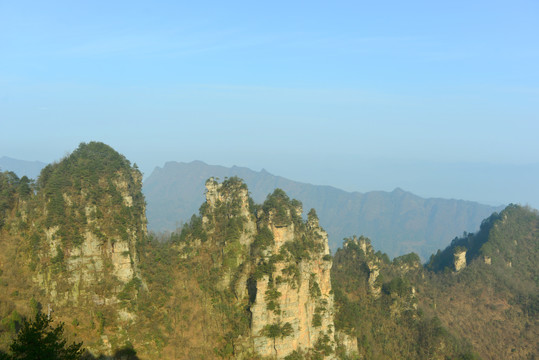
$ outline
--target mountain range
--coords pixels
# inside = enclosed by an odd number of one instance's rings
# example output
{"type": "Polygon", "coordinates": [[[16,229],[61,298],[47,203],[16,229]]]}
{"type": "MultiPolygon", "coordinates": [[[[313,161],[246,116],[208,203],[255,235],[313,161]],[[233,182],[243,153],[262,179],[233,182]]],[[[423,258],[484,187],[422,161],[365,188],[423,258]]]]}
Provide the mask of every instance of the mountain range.
{"type": "Polygon", "coordinates": [[[209,165],[198,160],[189,163],[175,162],[167,162],[163,168],[158,167],[144,182],[143,189],[147,202],[147,214],[150,231],[173,231],[184,222],[188,222],[192,215],[198,213],[198,208],[203,201],[204,183],[210,177],[224,178],[237,176],[245,181],[255,202],[261,202],[276,188],[281,188],[292,197],[302,202],[304,214],[312,208],[316,209],[319,215],[321,224],[329,235],[330,248],[334,251],[342,245],[342,239],[353,234],[368,236],[375,247],[393,257],[415,251],[424,260],[439,248],[444,248],[451,239],[465,232],[477,231],[482,220],[493,212],[501,210],[503,206],[496,207],[463,200],[433,198],[425,199],[398,188],[390,192],[374,191],[364,193],[356,192],[348,192],[329,186],[321,186],[298,182],[270,174],[264,170],[257,172],[244,167],[228,167],[209,165]]]}

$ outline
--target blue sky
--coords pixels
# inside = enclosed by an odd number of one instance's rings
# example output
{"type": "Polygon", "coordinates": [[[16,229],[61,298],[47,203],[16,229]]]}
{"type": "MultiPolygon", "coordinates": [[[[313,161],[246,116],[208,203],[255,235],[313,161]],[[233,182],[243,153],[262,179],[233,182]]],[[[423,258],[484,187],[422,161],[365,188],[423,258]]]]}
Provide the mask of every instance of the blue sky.
{"type": "Polygon", "coordinates": [[[211,164],[247,166],[302,181],[360,191],[389,190],[399,186],[423,196],[453,197],[492,203],[519,202],[539,207],[539,187],[537,183],[539,156],[539,3],[535,1],[369,1],[226,2],[130,1],[0,1],[0,155],[29,160],[56,161],[83,141],[103,140],[138,164],[146,175],[166,161],[202,160],[211,164]]]}

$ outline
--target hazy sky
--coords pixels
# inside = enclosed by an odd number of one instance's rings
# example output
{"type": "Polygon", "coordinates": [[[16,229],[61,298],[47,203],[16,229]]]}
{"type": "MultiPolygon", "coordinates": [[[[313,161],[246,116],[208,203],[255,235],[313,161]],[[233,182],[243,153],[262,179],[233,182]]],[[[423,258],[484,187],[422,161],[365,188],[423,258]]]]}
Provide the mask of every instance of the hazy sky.
{"type": "Polygon", "coordinates": [[[455,197],[494,203],[527,201],[539,207],[538,165],[539,153],[539,1],[273,1],[269,2],[123,1],[0,1],[0,155],[47,162],[59,159],[83,141],[102,140],[138,164],[146,175],[166,161],[202,160],[211,164],[247,166],[302,181],[332,185],[349,190],[389,190],[399,186],[423,196],[455,197]],[[510,193],[509,186],[518,186],[519,195],[510,193]],[[491,189],[483,183],[488,179],[497,185],[491,189]]]}

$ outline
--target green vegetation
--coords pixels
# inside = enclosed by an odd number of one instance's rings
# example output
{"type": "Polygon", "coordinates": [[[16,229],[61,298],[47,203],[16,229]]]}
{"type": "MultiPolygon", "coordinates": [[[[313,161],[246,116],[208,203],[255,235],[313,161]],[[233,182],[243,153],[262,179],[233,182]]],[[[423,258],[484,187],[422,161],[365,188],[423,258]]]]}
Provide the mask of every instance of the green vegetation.
{"type": "Polygon", "coordinates": [[[357,241],[345,240],[346,247],[335,253],[332,272],[332,281],[337,309],[335,320],[335,328],[358,338],[359,355],[368,358],[426,359],[440,357],[463,359],[478,359],[480,354],[486,358],[532,358],[537,355],[536,347],[538,295],[539,214],[535,210],[510,204],[506,209],[487,218],[477,234],[467,234],[455,239],[448,248],[433,255],[425,268],[420,266],[418,256],[412,253],[395,258],[391,263],[382,254],[373,252],[367,239],[361,238],[357,241]],[[456,273],[453,266],[454,253],[466,250],[467,267],[456,273]],[[375,267],[379,273],[373,289],[369,280],[375,267]],[[360,246],[361,241],[367,248],[366,253],[360,246]]]}
{"type": "Polygon", "coordinates": [[[276,188],[273,193],[268,195],[262,206],[264,219],[267,221],[271,220],[276,227],[283,227],[292,224],[292,222],[297,223],[302,223],[301,214],[301,202],[294,199],[291,200],[282,189],[276,188]]]}
{"type": "Polygon", "coordinates": [[[207,235],[202,226],[202,217],[200,216],[193,215],[189,223],[184,224],[181,230],[179,235],[175,234],[171,235],[173,236],[172,241],[183,243],[187,243],[191,239],[198,239],[204,242],[207,240],[207,235]]]}
{"type": "Polygon", "coordinates": [[[276,338],[284,338],[288,336],[292,335],[293,331],[292,325],[288,322],[284,324],[277,323],[271,324],[267,324],[262,330],[260,334],[267,337],[273,339],[274,343],[274,348],[276,352],[276,338]]]}
{"type": "Polygon", "coordinates": [[[536,240],[538,236],[539,214],[534,210],[515,205],[510,205],[500,213],[496,213],[484,221],[479,232],[475,234],[466,234],[461,238],[454,239],[451,244],[444,251],[432,256],[426,268],[439,272],[447,268],[452,268],[451,263],[453,254],[463,249],[467,250],[466,259],[471,268],[463,271],[461,278],[474,286],[481,286],[480,282],[487,282],[493,284],[498,292],[505,292],[511,295],[512,303],[520,305],[524,314],[537,314],[539,295],[537,295],[539,272],[537,266],[539,245],[536,240]]]}
{"type": "Polygon", "coordinates": [[[36,359],[59,360],[80,360],[83,353],[82,343],[74,343],[66,346],[67,342],[64,338],[64,323],[54,326],[51,319],[44,314],[38,313],[33,321],[23,320],[21,328],[9,348],[11,353],[5,356],[5,360],[25,360],[36,359]]]}
{"type": "Polygon", "coordinates": [[[539,215],[536,210],[516,205],[509,205],[502,212],[494,214],[484,221],[479,232],[475,234],[465,234],[460,238],[455,239],[446,249],[433,256],[427,266],[433,273],[429,274],[421,288],[423,295],[422,301],[426,313],[436,313],[444,324],[452,323],[455,332],[474,340],[477,345],[476,350],[487,357],[527,358],[538,353],[534,342],[537,336],[536,319],[539,307],[539,267],[539,215]],[[463,248],[467,249],[466,258],[467,266],[457,273],[453,273],[452,258],[454,253],[463,248]],[[465,305],[473,303],[473,311],[465,305]]]}
{"type": "Polygon", "coordinates": [[[274,238],[273,234],[269,228],[263,225],[258,231],[258,232],[254,239],[253,243],[251,247],[251,255],[255,257],[262,256],[262,252],[270,246],[274,244],[274,238]]]}
{"type": "MultiPolygon", "coordinates": [[[[393,263],[398,266],[405,265],[412,267],[416,267],[421,266],[421,261],[419,255],[415,253],[410,253],[395,258],[393,259],[393,263]]],[[[384,262],[388,263],[388,260],[384,262]]]]}
{"type": "Polygon", "coordinates": [[[397,358],[402,359],[428,359],[442,357],[461,358],[472,354],[470,346],[448,333],[437,318],[426,316],[416,308],[417,300],[413,290],[412,282],[418,282],[422,275],[422,268],[416,266],[418,259],[417,254],[409,254],[398,258],[391,262],[383,260],[387,255],[373,252],[369,239],[361,237],[356,240],[345,240],[346,248],[338,250],[334,257],[332,272],[332,286],[334,291],[336,307],[335,326],[337,331],[342,331],[358,339],[358,350],[360,357],[371,359],[397,358]],[[380,272],[374,286],[380,290],[378,296],[369,283],[372,266],[378,267],[380,272]],[[367,253],[361,248],[360,243],[366,244],[367,253]],[[408,264],[408,268],[403,269],[402,264],[408,264]]]}
{"type": "MultiPolygon", "coordinates": [[[[140,173],[126,159],[102,143],[87,143],[58,163],[46,166],[36,184],[24,177],[19,180],[14,173],[0,173],[0,349],[7,351],[13,339],[31,325],[24,319],[35,318],[33,330],[56,335],[56,344],[79,351],[62,340],[64,328],[69,338],[81,338],[92,349],[110,349],[117,357],[138,358],[131,341],[144,358],[194,358],[255,358],[251,335],[273,339],[273,345],[295,333],[281,300],[294,288],[309,294],[310,326],[321,333],[312,349],[295,350],[286,359],[323,359],[334,352],[333,335],[342,332],[357,340],[359,359],[477,359],[475,351],[488,358],[532,358],[536,355],[537,317],[539,313],[538,280],[539,216],[535,210],[513,205],[485,220],[477,234],[464,234],[422,268],[418,254],[405,254],[390,261],[388,255],[372,249],[369,238],[350,239],[333,257],[325,252],[325,233],[317,226],[318,216],[312,208],[303,221],[300,203],[277,188],[262,205],[254,205],[241,178],[232,177],[220,183],[210,178],[208,200],[196,215],[175,234],[146,234],[140,173]],[[252,334],[252,321],[261,299],[269,320],[258,334],[252,334]],[[336,308],[332,309],[320,273],[332,265],[331,280],[336,308]],[[38,317],[43,304],[66,323],[56,328],[38,317]],[[453,271],[454,252],[466,249],[467,266],[458,272],[453,271]],[[334,328],[326,328],[328,316],[335,311],[334,328]]],[[[336,353],[339,359],[349,359],[341,347],[336,353]]],[[[22,346],[12,348],[13,358],[22,346]]]]}
{"type": "Polygon", "coordinates": [[[281,253],[287,255],[287,259],[294,262],[298,263],[303,260],[310,260],[313,253],[318,253],[323,249],[323,245],[313,236],[302,235],[292,241],[286,242],[282,247],[281,253]]]}
{"type": "Polygon", "coordinates": [[[33,194],[34,185],[33,181],[24,176],[19,179],[15,173],[7,171],[5,172],[0,172],[0,231],[3,228],[11,213],[15,211],[15,215],[19,218],[21,217],[20,208],[21,203],[30,200],[33,194]]]}
{"type": "Polygon", "coordinates": [[[145,204],[144,197],[140,191],[142,175],[136,168],[132,167],[128,160],[107,145],[97,142],[82,143],[74,152],[57,163],[48,165],[43,169],[37,183],[37,188],[47,208],[44,226],[48,228],[58,226],[58,234],[68,247],[81,245],[83,241],[80,230],[91,225],[93,219],[103,219],[101,228],[95,229],[97,233],[104,234],[108,237],[127,240],[128,236],[127,228],[128,224],[139,229],[142,225],[140,215],[143,211],[145,204]],[[125,196],[129,196],[129,201],[125,200],[125,196]]]}
{"type": "Polygon", "coordinates": [[[12,172],[0,172],[0,229],[4,226],[8,211],[12,208],[14,204],[17,185],[19,178],[12,172]]]}
{"type": "Polygon", "coordinates": [[[282,294],[277,290],[275,288],[272,281],[271,283],[270,281],[270,286],[267,291],[266,289],[264,300],[265,299],[267,309],[277,314],[280,314],[280,307],[278,302],[277,301],[282,294]]]}
{"type": "Polygon", "coordinates": [[[53,266],[53,271],[54,273],[58,273],[64,271],[65,269],[64,257],[64,253],[61,247],[58,245],[56,248],[56,255],[52,258],[51,259],[51,263],[53,266]]]}
{"type": "MultiPolygon", "coordinates": [[[[182,258],[175,269],[173,283],[182,284],[178,292],[184,293],[187,285],[192,296],[199,299],[199,303],[185,304],[179,303],[174,307],[182,313],[181,317],[173,313],[168,314],[178,320],[172,328],[184,325],[187,329],[193,326],[202,326],[206,329],[198,336],[184,335],[192,338],[187,342],[200,342],[202,335],[204,344],[200,349],[201,358],[217,357],[226,358],[236,355],[241,344],[239,339],[248,336],[249,326],[248,299],[238,299],[236,284],[246,267],[242,260],[247,260],[251,251],[259,251],[271,243],[271,234],[261,233],[257,238],[258,250],[251,249],[241,244],[240,239],[246,234],[244,227],[248,220],[243,207],[245,205],[243,196],[248,193],[245,184],[236,177],[224,180],[220,185],[213,179],[208,180],[208,184],[217,188],[216,197],[212,203],[206,203],[200,206],[200,216],[193,216],[189,224],[183,226],[180,233],[171,235],[169,244],[182,258]],[[195,322],[188,323],[185,321],[198,313],[195,322]]],[[[174,296],[169,298],[168,302],[175,302],[174,296]]],[[[247,212],[253,211],[248,204],[247,212]]]]}
{"type": "MultiPolygon", "coordinates": [[[[198,287],[211,302],[211,309],[206,310],[217,321],[215,339],[209,342],[213,344],[213,355],[222,358],[237,356],[242,345],[239,339],[249,337],[250,308],[257,297],[262,296],[266,310],[277,316],[281,314],[279,285],[286,281],[294,287],[299,286],[301,262],[309,260],[324,248],[321,236],[301,218],[301,203],[290,199],[283,191],[278,189],[268,197],[262,205],[254,205],[250,199],[246,198],[247,190],[243,182],[237,178],[229,178],[221,184],[212,179],[208,180],[209,189],[208,202],[200,207],[200,215],[192,218],[189,224],[184,225],[179,234],[172,234],[171,239],[183,258],[181,268],[196,279],[198,287]],[[274,253],[273,248],[275,241],[273,227],[280,228],[288,226],[294,237],[282,245],[280,253],[274,253]],[[242,277],[247,279],[248,297],[240,298],[241,289],[237,289],[238,282],[242,277]],[[263,294],[256,294],[258,281],[267,281],[267,288],[263,294]],[[250,246],[241,245],[240,239],[251,238],[250,246]],[[285,266],[280,274],[275,273],[277,264],[285,266]]],[[[276,322],[265,327],[261,335],[275,339],[290,336],[292,328],[290,324],[276,322]]],[[[310,292],[317,298],[321,297],[320,287],[313,275],[309,283],[310,292]]],[[[323,306],[317,306],[318,311],[313,320],[317,326],[321,326],[323,306]]],[[[311,211],[311,222],[316,215],[315,211],[311,211]]],[[[324,261],[332,261],[330,256],[324,261]]]]}
{"type": "Polygon", "coordinates": [[[311,274],[310,276],[309,283],[309,292],[312,299],[316,299],[320,297],[321,295],[321,291],[318,282],[316,281],[315,274],[311,274]]]}
{"type": "Polygon", "coordinates": [[[93,346],[100,343],[99,334],[109,336],[110,342],[114,346],[125,339],[125,330],[110,335],[119,324],[117,313],[119,306],[113,301],[116,295],[122,300],[122,306],[133,312],[137,311],[137,295],[143,285],[134,280],[125,284],[115,276],[119,260],[126,262],[136,269],[136,242],[143,242],[146,235],[144,210],[145,204],[141,189],[142,175],[124,157],[105,144],[93,142],[86,144],[82,143],[77,150],[57,163],[46,166],[35,184],[25,176],[19,179],[13,174],[0,173],[0,241],[2,248],[0,255],[0,284],[5,286],[0,297],[0,317],[3,321],[0,330],[0,348],[6,348],[8,340],[22,324],[15,314],[21,317],[32,316],[39,311],[42,303],[46,303],[55,311],[66,310],[66,330],[80,335],[93,346]],[[123,260],[112,258],[117,254],[114,250],[118,243],[124,241],[123,248],[127,245],[128,251],[122,251],[123,260]],[[92,244],[81,246],[90,239],[92,244]]]}

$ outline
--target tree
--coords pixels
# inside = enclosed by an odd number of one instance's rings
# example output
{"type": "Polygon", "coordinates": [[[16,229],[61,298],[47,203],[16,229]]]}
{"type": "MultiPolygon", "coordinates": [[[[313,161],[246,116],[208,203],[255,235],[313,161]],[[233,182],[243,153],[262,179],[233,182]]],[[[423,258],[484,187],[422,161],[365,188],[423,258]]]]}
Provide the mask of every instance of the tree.
{"type": "Polygon", "coordinates": [[[137,354],[132,345],[132,344],[128,343],[127,345],[120,349],[114,352],[114,359],[131,360],[140,360],[137,354]]]}
{"type": "Polygon", "coordinates": [[[276,338],[281,337],[279,338],[284,338],[293,334],[293,329],[290,323],[287,322],[282,326],[278,323],[266,325],[261,331],[262,335],[273,339],[274,349],[277,355],[276,342],[276,338]]]}
{"type": "Polygon", "coordinates": [[[66,347],[66,341],[63,337],[63,322],[56,326],[51,325],[52,320],[44,314],[38,312],[33,321],[23,320],[22,326],[16,337],[10,346],[11,355],[7,355],[7,359],[14,360],[79,360],[83,354],[82,343],[74,343],[66,347]]]}

